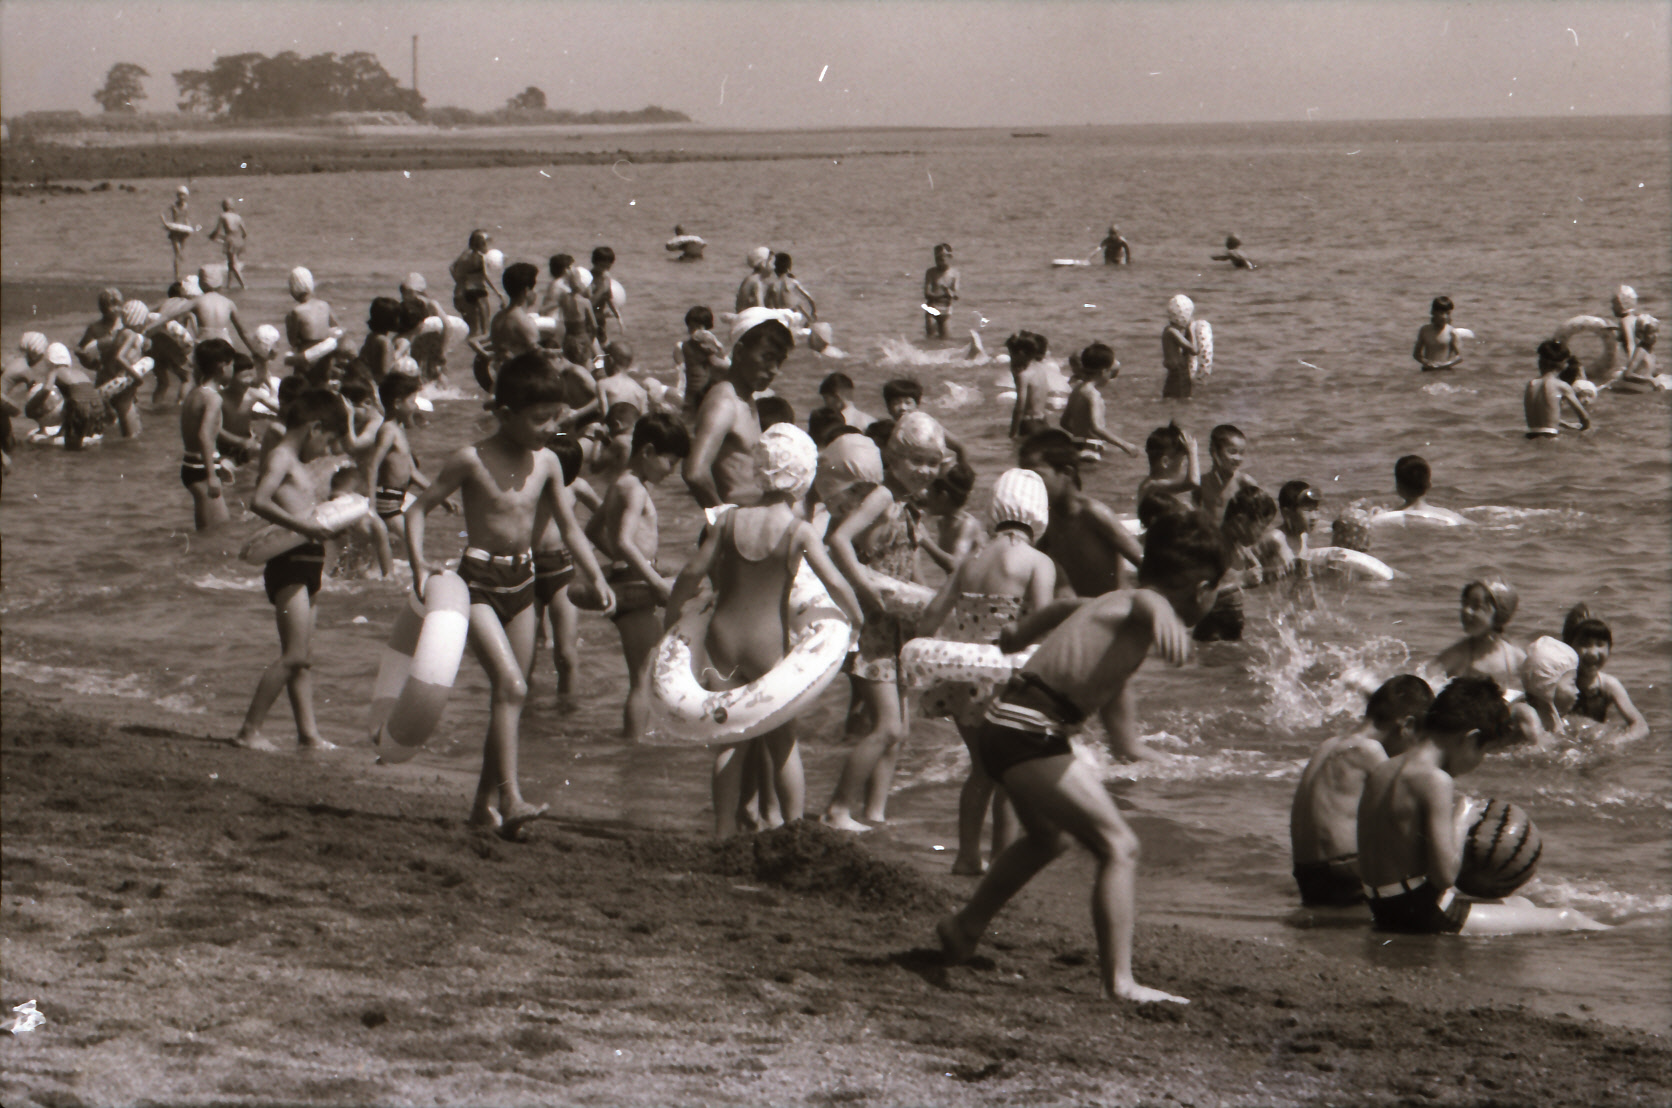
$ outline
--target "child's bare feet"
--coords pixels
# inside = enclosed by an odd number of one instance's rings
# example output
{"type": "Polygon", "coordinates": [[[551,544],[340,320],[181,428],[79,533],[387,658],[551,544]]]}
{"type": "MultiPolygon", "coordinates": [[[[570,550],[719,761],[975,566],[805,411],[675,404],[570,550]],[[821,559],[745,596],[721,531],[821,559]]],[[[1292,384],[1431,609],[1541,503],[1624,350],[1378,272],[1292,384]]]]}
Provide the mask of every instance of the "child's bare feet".
{"type": "Polygon", "coordinates": [[[491,807],[478,807],[473,810],[466,824],[466,828],[477,831],[496,832],[502,827],[502,822],[499,812],[491,807]]]}
{"type": "Polygon", "coordinates": [[[526,841],[527,837],[526,825],[544,816],[549,807],[544,804],[537,806],[523,802],[507,808],[500,814],[501,824],[497,830],[498,836],[507,841],[518,842],[526,841]]]}
{"type": "Polygon", "coordinates": [[[837,812],[833,813],[826,813],[821,819],[822,823],[834,829],[858,833],[870,831],[872,828],[856,820],[848,812],[837,812]]]}
{"type": "Polygon", "coordinates": [[[960,856],[955,859],[951,869],[952,875],[967,876],[981,876],[985,871],[985,867],[979,857],[972,860],[960,856]]]}
{"type": "Polygon", "coordinates": [[[947,964],[960,964],[967,961],[973,956],[978,945],[978,938],[967,935],[959,921],[958,915],[954,914],[942,918],[936,925],[935,929],[947,964]]]}
{"type": "Polygon", "coordinates": [[[337,745],[325,740],[322,736],[316,735],[311,736],[298,734],[298,745],[302,748],[312,750],[332,750],[337,749],[337,745]]]}
{"type": "Polygon", "coordinates": [[[1187,1005],[1191,1002],[1186,998],[1167,993],[1161,990],[1140,985],[1131,979],[1117,984],[1113,992],[1114,996],[1137,1003],[1149,1003],[1166,1002],[1187,1005]]]}
{"type": "Polygon", "coordinates": [[[246,727],[241,729],[233,741],[233,745],[246,749],[277,753],[280,748],[270,740],[261,735],[260,730],[246,727]]]}

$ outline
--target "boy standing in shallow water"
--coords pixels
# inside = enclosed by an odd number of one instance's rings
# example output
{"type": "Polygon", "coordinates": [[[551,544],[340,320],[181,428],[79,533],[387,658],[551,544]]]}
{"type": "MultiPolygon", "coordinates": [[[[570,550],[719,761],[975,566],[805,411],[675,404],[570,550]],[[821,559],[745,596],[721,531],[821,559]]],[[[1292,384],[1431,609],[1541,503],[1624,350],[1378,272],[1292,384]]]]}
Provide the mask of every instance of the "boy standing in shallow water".
{"type": "Polygon", "coordinates": [[[470,591],[470,642],[492,685],[491,715],[482,769],[470,819],[470,826],[494,831],[509,841],[521,841],[524,825],[546,811],[523,800],[517,776],[518,732],[535,642],[535,573],[532,552],[537,510],[548,510],[606,614],[614,608],[614,598],[573,515],[558,458],[543,447],[553,438],[562,406],[562,381],[539,353],[527,353],[505,363],[496,379],[492,411],[499,425],[491,436],[456,452],[405,515],[414,586],[421,598],[426,580],[442,569],[427,559],[424,547],[427,514],[457,489],[462,491],[468,545],[458,567],[470,591]]]}
{"type": "Polygon", "coordinates": [[[1539,376],[1529,381],[1524,390],[1524,410],[1527,427],[1526,439],[1555,438],[1563,426],[1582,431],[1591,429],[1592,420],[1572,387],[1560,379],[1560,373],[1568,365],[1569,353],[1564,343],[1551,339],[1541,344],[1538,349],[1539,376]],[[1559,419],[1563,403],[1578,417],[1579,423],[1559,419]]]}
{"type": "Polygon", "coordinates": [[[180,429],[183,445],[183,458],[180,476],[193,499],[196,530],[201,531],[229,519],[229,511],[223,493],[218,447],[224,421],[222,389],[237,357],[234,348],[224,339],[213,338],[200,343],[194,351],[197,384],[184,399],[180,414],[180,429]]]}
{"type": "Polygon", "coordinates": [[[1413,359],[1418,361],[1423,371],[1454,369],[1462,359],[1457,334],[1451,325],[1451,317],[1454,306],[1450,298],[1442,295],[1434,299],[1431,306],[1431,321],[1420,329],[1412,353],[1413,359]]]}
{"type": "Polygon", "coordinates": [[[925,306],[934,311],[924,313],[925,338],[947,338],[947,322],[952,304],[959,296],[959,272],[952,264],[953,249],[949,244],[941,243],[934,246],[934,264],[925,271],[923,291],[925,306]]]}
{"type": "Polygon", "coordinates": [[[1223,424],[1214,427],[1210,434],[1210,470],[1201,479],[1201,507],[1216,523],[1223,520],[1225,507],[1240,489],[1256,484],[1249,476],[1241,471],[1247,445],[1246,437],[1235,425],[1223,424]]]}
{"type": "Polygon", "coordinates": [[[319,733],[314,713],[311,671],[311,639],[315,626],[313,599],[321,587],[326,543],[333,535],[309,519],[322,494],[305,465],[327,454],[334,440],[347,431],[345,408],[338,395],[323,389],[306,389],[287,410],[285,434],[263,456],[250,508],[256,515],[300,534],[307,543],[268,560],[263,575],[266,594],[276,611],[282,656],[263,671],[235,744],[252,750],[275,751],[279,748],[260,734],[261,726],[280,692],[288,689],[300,745],[322,750],[333,747],[319,733]]]}
{"type": "Polygon", "coordinates": [[[993,699],[972,746],[987,774],[1003,786],[1026,833],[997,856],[966,906],[936,925],[948,961],[968,961],[996,913],[1041,870],[1077,840],[1096,858],[1092,911],[1104,995],[1140,1002],[1188,1003],[1187,999],[1138,984],[1132,976],[1131,957],[1138,842],[1093,768],[1075,757],[1067,735],[1094,714],[1103,720],[1112,754],[1127,761],[1157,758],[1137,737],[1134,699],[1127,684],[1153,648],[1175,666],[1189,655],[1188,627],[1209,609],[1226,563],[1217,530],[1199,511],[1162,515],[1147,532],[1138,589],[1114,591],[1092,599],[1058,600],[1005,629],[998,645],[1010,653],[1045,635],[1035,655],[993,699]]]}

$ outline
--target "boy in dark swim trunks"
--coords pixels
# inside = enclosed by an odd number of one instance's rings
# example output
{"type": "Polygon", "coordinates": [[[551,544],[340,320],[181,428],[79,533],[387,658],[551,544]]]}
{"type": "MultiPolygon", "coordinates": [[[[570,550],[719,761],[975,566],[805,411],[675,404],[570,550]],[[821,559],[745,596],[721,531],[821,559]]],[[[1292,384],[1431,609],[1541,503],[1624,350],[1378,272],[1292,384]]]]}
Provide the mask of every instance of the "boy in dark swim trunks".
{"type": "Polygon", "coordinates": [[[544,448],[556,431],[563,398],[561,377],[540,353],[528,352],[506,361],[496,380],[491,410],[499,425],[492,435],[451,455],[437,477],[406,513],[407,541],[415,588],[421,596],[428,578],[443,569],[425,557],[426,515],[456,490],[462,491],[468,545],[457,570],[470,590],[470,643],[491,680],[491,713],[482,769],[470,819],[471,826],[494,831],[507,840],[521,841],[523,825],[546,811],[522,799],[517,772],[518,732],[535,643],[535,570],[531,548],[539,511],[549,511],[586,579],[594,585],[605,612],[614,608],[614,597],[573,514],[558,459],[544,448]]]}
{"type": "Polygon", "coordinates": [[[420,379],[409,374],[391,373],[377,386],[385,417],[377,430],[375,443],[367,469],[374,482],[374,510],[392,536],[405,539],[404,519],[405,499],[409,488],[416,486],[421,490],[429,487],[430,481],[421,471],[409,444],[407,433],[417,413],[417,395],[421,387],[420,379]]]}
{"type": "Polygon", "coordinates": [[[1415,676],[1399,675],[1382,684],[1370,697],[1364,719],[1352,732],[1325,740],[1304,769],[1293,800],[1290,825],[1294,875],[1304,906],[1345,906],[1364,900],[1357,864],[1357,811],[1367,773],[1392,755],[1400,754],[1412,743],[1434,696],[1426,682],[1415,676]]]}
{"type": "MultiPolygon", "coordinates": [[[[559,699],[572,695],[574,677],[578,670],[578,615],[567,594],[567,587],[575,576],[575,563],[553,518],[543,512],[537,517],[534,550],[536,611],[548,616],[559,699]]],[[[571,509],[577,503],[593,513],[601,506],[601,498],[580,475],[585,462],[585,452],[577,437],[560,433],[546,446],[559,460],[567,495],[571,498],[571,509]]]]}
{"type": "MultiPolygon", "coordinates": [[[[607,578],[616,591],[616,608],[611,618],[619,632],[630,681],[623,713],[622,737],[636,740],[644,735],[648,721],[650,664],[663,629],[660,609],[666,606],[673,581],[660,573],[655,563],[659,547],[658,515],[650,489],[675,470],[689,454],[689,434],[677,417],[660,413],[642,417],[633,426],[628,463],[606,490],[600,509],[588,520],[587,536],[597,549],[612,558],[607,578]]],[[[593,599],[584,589],[571,591],[571,600],[581,607],[591,607],[593,599]]]]}
{"type": "Polygon", "coordinates": [[[197,384],[183,400],[180,416],[180,428],[184,454],[179,478],[193,497],[196,530],[201,531],[229,519],[229,512],[223,494],[218,447],[223,426],[223,400],[220,389],[227,381],[236,358],[236,351],[225,339],[211,338],[197,345],[193,354],[197,384]]]}
{"type": "Polygon", "coordinates": [[[1489,677],[1458,677],[1443,688],[1425,714],[1421,734],[1411,748],[1369,771],[1356,818],[1360,871],[1376,930],[1421,934],[1488,934],[1604,928],[1578,912],[1538,907],[1519,895],[1500,902],[1474,902],[1459,897],[1454,887],[1461,865],[1465,809],[1453,779],[1478,767],[1486,754],[1515,742],[1517,737],[1501,687],[1489,677]]]}
{"type": "MultiPolygon", "coordinates": [[[[288,689],[300,745],[324,750],[333,746],[320,735],[314,715],[311,670],[311,639],[315,625],[314,597],[320,589],[329,532],[311,521],[310,514],[322,496],[305,464],[328,454],[334,440],[347,431],[346,411],[340,397],[325,389],[304,390],[288,410],[285,434],[263,456],[250,507],[256,515],[300,534],[307,542],[268,561],[263,574],[266,593],[276,611],[282,656],[263,671],[235,744],[251,749],[274,752],[279,748],[259,734],[263,721],[281,691],[288,689]]],[[[226,346],[229,363],[232,348],[224,340],[211,340],[197,347],[199,354],[214,341],[226,346]]]]}
{"type": "Polygon", "coordinates": [[[1011,653],[1048,633],[1030,661],[995,696],[972,746],[988,775],[1002,784],[1026,833],[996,857],[967,905],[938,924],[937,932],[949,961],[968,960],[998,911],[1041,870],[1077,840],[1092,852],[1096,864],[1093,915],[1104,995],[1140,1002],[1188,1003],[1187,999],[1137,984],[1131,973],[1131,949],[1138,842],[1093,768],[1075,757],[1067,736],[1092,714],[1103,720],[1111,753],[1126,760],[1157,759],[1137,735],[1135,700],[1127,684],[1153,648],[1174,665],[1182,664],[1190,650],[1188,629],[1210,606],[1227,563],[1218,530],[1200,511],[1163,514],[1147,532],[1138,587],[1087,599],[1058,600],[1005,628],[998,644],[1011,653]]]}

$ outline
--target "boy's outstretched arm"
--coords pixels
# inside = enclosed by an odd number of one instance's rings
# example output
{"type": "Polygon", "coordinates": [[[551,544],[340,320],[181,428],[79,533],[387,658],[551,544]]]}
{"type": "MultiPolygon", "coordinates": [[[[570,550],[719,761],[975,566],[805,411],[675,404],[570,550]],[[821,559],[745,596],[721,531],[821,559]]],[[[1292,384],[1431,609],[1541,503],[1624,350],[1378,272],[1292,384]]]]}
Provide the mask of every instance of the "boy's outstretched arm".
{"type": "Polygon", "coordinates": [[[682,467],[682,478],[700,507],[707,508],[718,506],[722,502],[715,484],[712,470],[726,436],[730,431],[734,410],[732,405],[704,404],[699,410],[697,424],[692,433],[690,450],[682,467]]]}
{"type": "Polygon", "coordinates": [[[1057,598],[1033,611],[1015,622],[1007,625],[1001,630],[998,642],[1000,649],[1006,653],[1018,653],[1053,630],[1083,605],[1097,598],[1075,597],[1057,598]]]}
{"type": "Polygon", "coordinates": [[[1610,675],[1602,675],[1601,680],[1612,704],[1629,725],[1621,735],[1619,741],[1626,742],[1635,742],[1649,736],[1650,728],[1645,718],[1635,706],[1621,682],[1610,675]]]}

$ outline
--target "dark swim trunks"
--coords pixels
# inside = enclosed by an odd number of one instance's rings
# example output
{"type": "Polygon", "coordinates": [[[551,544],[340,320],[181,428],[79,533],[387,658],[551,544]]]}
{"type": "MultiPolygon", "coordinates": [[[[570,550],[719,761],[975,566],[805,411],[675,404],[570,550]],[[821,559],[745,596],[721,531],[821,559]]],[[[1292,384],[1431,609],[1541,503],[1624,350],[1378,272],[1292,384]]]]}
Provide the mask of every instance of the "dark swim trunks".
{"type": "Polygon", "coordinates": [[[528,553],[506,556],[494,556],[473,548],[466,551],[459,563],[458,574],[468,584],[470,605],[484,604],[490,607],[503,626],[507,625],[517,616],[534,603],[536,578],[533,557],[528,553]]]}
{"type": "Polygon", "coordinates": [[[654,590],[629,566],[619,563],[611,566],[606,575],[606,579],[615,595],[616,607],[609,618],[616,621],[636,612],[653,610],[660,606],[654,590]]]}
{"type": "Polygon", "coordinates": [[[189,452],[184,455],[180,471],[180,479],[182,484],[189,489],[194,484],[208,481],[209,471],[205,466],[200,454],[193,452],[189,452]]]}
{"type": "Polygon", "coordinates": [[[1211,609],[1196,625],[1193,631],[1193,640],[1200,642],[1224,641],[1236,642],[1241,640],[1245,621],[1242,588],[1231,585],[1220,590],[1211,609]]]}
{"type": "Polygon", "coordinates": [[[387,486],[378,486],[374,498],[374,509],[379,518],[388,521],[402,514],[406,490],[387,486]]]}
{"type": "Polygon", "coordinates": [[[1454,889],[1448,889],[1442,894],[1424,878],[1415,878],[1375,889],[1365,886],[1364,890],[1373,918],[1375,930],[1412,934],[1455,934],[1461,931],[1469,914],[1471,903],[1456,896],[1454,889]]]}
{"type": "Polygon", "coordinates": [[[322,544],[310,543],[276,556],[265,563],[263,578],[267,597],[271,603],[278,604],[279,592],[293,585],[303,585],[311,599],[321,588],[325,551],[322,544]]]}
{"type": "Polygon", "coordinates": [[[995,696],[974,739],[974,750],[983,768],[993,780],[1002,780],[1002,775],[1021,763],[1033,760],[1073,755],[1068,733],[1085,719],[1084,713],[1073,703],[1031,673],[1023,672],[1012,678],[995,696]]]}
{"type": "Polygon", "coordinates": [[[1049,425],[1046,420],[1032,417],[1025,417],[1018,422],[1018,437],[1026,438],[1041,431],[1049,429],[1049,425]]]}
{"type": "Polygon", "coordinates": [[[1301,895],[1302,904],[1306,906],[1348,906],[1360,903],[1365,899],[1356,864],[1357,854],[1350,854],[1320,862],[1296,863],[1292,871],[1301,895]]]}
{"type": "Polygon", "coordinates": [[[535,551],[533,558],[535,573],[535,594],[537,602],[543,606],[550,603],[557,593],[572,581],[576,572],[572,556],[566,549],[535,551]]]}

